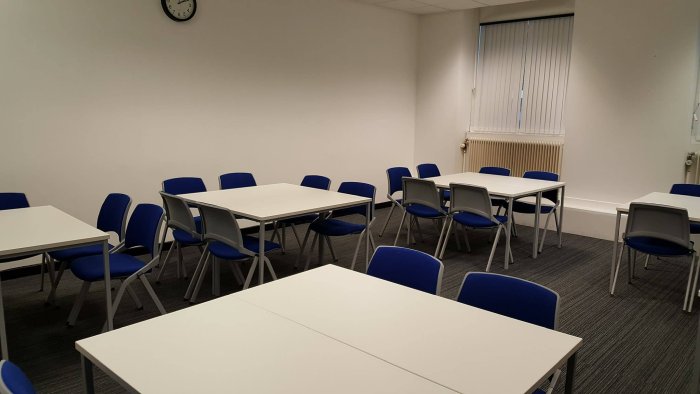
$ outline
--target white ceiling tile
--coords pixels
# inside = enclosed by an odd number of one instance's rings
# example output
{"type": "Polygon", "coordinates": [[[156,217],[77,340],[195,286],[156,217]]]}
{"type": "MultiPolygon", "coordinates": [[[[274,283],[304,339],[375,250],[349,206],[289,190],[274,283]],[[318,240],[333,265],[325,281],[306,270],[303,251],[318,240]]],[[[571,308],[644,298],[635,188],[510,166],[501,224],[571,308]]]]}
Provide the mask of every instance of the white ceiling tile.
{"type": "Polygon", "coordinates": [[[470,9],[487,6],[517,3],[531,1],[535,0],[350,0],[354,1],[377,6],[406,12],[416,14],[426,14],[443,12],[453,10],[459,10],[470,9]]]}
{"type": "Polygon", "coordinates": [[[435,6],[452,10],[459,10],[476,8],[484,6],[484,3],[479,1],[473,0],[420,0],[426,3],[435,6]]]}
{"type": "Polygon", "coordinates": [[[410,10],[414,8],[424,7],[427,5],[415,0],[392,0],[381,4],[381,6],[394,9],[403,10],[410,10]]]}
{"type": "Polygon", "coordinates": [[[418,14],[428,14],[444,12],[451,11],[450,9],[442,8],[434,6],[424,6],[422,7],[412,8],[409,10],[411,13],[418,14]]]}

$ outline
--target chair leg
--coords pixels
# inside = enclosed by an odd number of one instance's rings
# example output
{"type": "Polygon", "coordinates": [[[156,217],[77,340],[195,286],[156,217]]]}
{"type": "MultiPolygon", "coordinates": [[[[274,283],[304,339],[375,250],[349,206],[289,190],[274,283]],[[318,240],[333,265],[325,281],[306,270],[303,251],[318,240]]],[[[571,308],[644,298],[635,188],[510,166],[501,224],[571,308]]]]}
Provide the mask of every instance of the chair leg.
{"type": "Polygon", "coordinates": [[[646,271],[648,268],[648,264],[650,257],[651,256],[647,254],[645,259],[644,268],[646,271]]]}
{"type": "Polygon", "coordinates": [[[628,271],[628,283],[631,284],[632,282],[632,273],[631,254],[631,248],[628,247],[627,251],[628,271]]]}
{"type": "Polygon", "coordinates": [[[134,290],[129,286],[126,286],[126,291],[132,300],[136,305],[137,310],[141,310],[143,309],[143,305],[134,290]]]}
{"type": "Polygon", "coordinates": [[[485,271],[485,272],[489,272],[490,270],[491,265],[495,252],[498,243],[500,239],[500,234],[503,227],[502,225],[499,225],[497,230],[493,244],[487,265],[485,271]]]}
{"type": "Polygon", "coordinates": [[[286,227],[288,226],[284,225],[281,228],[281,241],[280,243],[282,255],[286,253],[286,227]]]}
{"type": "Polygon", "coordinates": [[[541,238],[538,252],[540,253],[542,252],[547,232],[549,222],[552,214],[552,213],[556,211],[553,208],[553,210],[549,212],[546,218],[543,233],[541,238]]]}
{"type": "Polygon", "coordinates": [[[397,243],[406,217],[407,213],[408,212],[404,210],[402,216],[397,232],[393,245],[394,246],[396,246],[397,243]]]}
{"type": "Polygon", "coordinates": [[[177,268],[176,272],[177,274],[177,278],[181,278],[182,276],[181,270],[183,257],[180,243],[176,243],[178,259],[177,264],[177,268]]]}
{"type": "Polygon", "coordinates": [[[360,233],[358,241],[354,252],[353,259],[351,265],[351,270],[355,270],[354,269],[361,244],[364,237],[365,231],[369,230],[367,228],[360,233]]]}
{"type": "MultiPolygon", "coordinates": [[[[409,220],[407,224],[407,241],[406,245],[409,246],[411,243],[411,226],[412,220],[409,220]]],[[[411,216],[413,217],[409,218],[415,220],[416,224],[418,222],[417,218],[415,216],[411,216]]],[[[415,242],[416,238],[414,236],[413,241],[414,241],[413,244],[417,243],[415,242]]]]}
{"type": "Polygon", "coordinates": [[[46,266],[46,258],[47,260],[46,253],[42,254],[42,261],[40,267],[40,287],[39,292],[43,292],[44,290],[44,281],[46,266]]]}
{"type": "MultiPolygon", "coordinates": [[[[458,250],[460,251],[462,250],[461,241],[458,232],[458,227],[460,226],[454,226],[453,229],[453,233],[455,240],[456,245],[458,250]]],[[[448,236],[446,233],[446,237],[448,236]]]]}
{"type": "MultiPolygon", "coordinates": [[[[295,262],[294,269],[298,269],[300,261],[303,256],[306,245],[310,232],[310,227],[308,227],[306,232],[302,243],[300,247],[300,249],[299,253],[295,262]]],[[[313,250],[313,248],[310,249],[313,250]]]]}
{"type": "Polygon", "coordinates": [[[190,298],[189,297],[190,304],[192,304],[196,303],[196,299],[201,288],[203,282],[206,275],[206,272],[209,265],[210,258],[208,258],[204,260],[203,264],[202,269],[197,280],[192,294],[190,298]]]}
{"type": "Polygon", "coordinates": [[[92,283],[84,280],[80,291],[69,314],[67,321],[67,326],[74,326],[85,299],[88,293],[90,287],[92,283]]]}
{"type": "MultiPolygon", "coordinates": [[[[689,295],[690,297],[688,304],[687,310],[691,314],[694,300],[697,296],[697,289],[698,275],[700,275],[700,261],[695,254],[691,256],[691,262],[694,261],[695,263],[695,273],[693,281],[692,289],[689,295]]],[[[691,269],[694,267],[691,263],[691,269]]]]}
{"type": "Polygon", "coordinates": [[[236,281],[238,285],[242,285],[244,283],[245,279],[242,272],[240,268],[240,264],[236,262],[230,265],[233,274],[236,281]]]}
{"type": "Polygon", "coordinates": [[[221,274],[220,275],[221,262],[219,258],[212,256],[212,294],[217,297],[220,296],[220,292],[221,274]]]}
{"type": "Polygon", "coordinates": [[[184,297],[184,300],[187,300],[191,298],[195,286],[199,279],[200,275],[203,275],[203,268],[206,260],[209,258],[210,253],[207,249],[201,256],[189,284],[184,297]]]}
{"type": "Polygon", "coordinates": [[[148,293],[162,316],[167,313],[161,302],[157,296],[154,290],[147,279],[146,275],[140,275],[139,278],[148,293]]]}
{"type": "Polygon", "coordinates": [[[264,262],[270,273],[273,280],[277,280],[278,279],[269,259],[265,256],[264,258],[264,262]]]}
{"type": "Polygon", "coordinates": [[[514,213],[511,213],[511,217],[508,219],[512,220],[512,236],[516,238],[518,237],[518,234],[517,225],[514,219],[514,213]]]}
{"type": "Polygon", "coordinates": [[[305,265],[304,270],[305,272],[309,269],[311,259],[311,255],[313,251],[317,241],[319,237],[319,233],[316,233],[313,238],[309,251],[305,265]]]}
{"type": "Polygon", "coordinates": [[[617,262],[611,291],[611,295],[614,295],[615,287],[616,287],[616,283],[619,272],[622,257],[624,253],[624,248],[627,246],[623,244],[617,262]]]}
{"type": "Polygon", "coordinates": [[[294,224],[290,224],[292,231],[293,234],[300,248],[302,244],[295,225],[294,224]]]}
{"type": "Polygon", "coordinates": [[[252,263],[246,278],[243,288],[244,290],[248,288],[250,284],[254,274],[255,270],[258,265],[258,256],[254,256],[252,263]]]}
{"type": "MultiPolygon", "coordinates": [[[[441,229],[439,233],[439,236],[434,255],[435,258],[439,258],[442,244],[443,242],[443,237],[445,233],[446,228],[448,224],[449,219],[444,221],[441,229]]],[[[449,232],[447,233],[448,235],[444,238],[449,238],[449,232]]]]}
{"type": "Polygon", "coordinates": [[[446,248],[447,243],[449,238],[449,234],[454,223],[453,217],[451,215],[448,220],[446,220],[445,224],[447,224],[447,228],[445,232],[445,236],[442,242],[440,253],[438,259],[443,259],[446,248]]]}
{"type": "MultiPolygon", "coordinates": [[[[56,275],[55,280],[45,303],[48,304],[54,304],[55,300],[56,290],[59,283],[64,272],[68,265],[67,261],[62,261],[58,271],[56,275]]],[[[53,265],[53,262],[49,263],[53,265]]]]}
{"type": "Polygon", "coordinates": [[[387,227],[394,210],[396,205],[393,203],[392,202],[389,212],[382,228],[382,229],[378,235],[379,237],[383,237],[382,236],[385,231],[387,227]]]}
{"type": "MultiPolygon", "coordinates": [[[[417,231],[416,232],[418,235],[418,239],[421,243],[425,243],[422,230],[417,216],[414,216],[413,219],[414,219],[415,227],[417,231]]],[[[417,244],[417,239],[415,234],[411,237],[413,237],[413,244],[417,244]]],[[[439,232],[439,227],[438,230],[439,232]]]]}
{"type": "Polygon", "coordinates": [[[372,251],[373,253],[375,249],[376,250],[377,247],[371,229],[370,230],[369,235],[370,243],[372,251]]]}
{"type": "Polygon", "coordinates": [[[338,262],[338,258],[337,258],[334,250],[332,245],[330,237],[326,236],[324,236],[325,241],[328,246],[330,253],[332,257],[332,261],[334,262],[338,262]]]}
{"type": "Polygon", "coordinates": [[[634,279],[636,278],[635,273],[636,275],[636,267],[637,255],[637,251],[635,250],[633,251],[632,266],[631,275],[632,279],[634,279]]]}
{"type": "Polygon", "coordinates": [[[173,241],[173,243],[166,254],[165,258],[160,265],[161,266],[156,277],[156,283],[160,283],[160,280],[173,250],[175,249],[175,244],[177,244],[177,241],[173,241]]]}
{"type": "MultiPolygon", "coordinates": [[[[468,235],[466,226],[464,226],[462,227],[464,234],[464,238],[467,251],[467,253],[471,253],[471,249],[470,244],[468,239],[468,235]]],[[[494,235],[494,241],[496,237],[494,235]]]]}

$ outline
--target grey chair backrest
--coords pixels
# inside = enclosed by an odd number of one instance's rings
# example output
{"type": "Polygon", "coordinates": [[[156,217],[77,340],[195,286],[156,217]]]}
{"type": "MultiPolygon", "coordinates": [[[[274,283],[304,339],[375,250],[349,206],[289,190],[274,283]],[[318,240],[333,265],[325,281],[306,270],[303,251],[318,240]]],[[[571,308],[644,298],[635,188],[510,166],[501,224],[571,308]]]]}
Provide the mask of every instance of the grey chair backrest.
{"type": "Polygon", "coordinates": [[[687,248],[692,249],[693,247],[690,241],[690,226],[688,213],[686,209],[656,204],[638,203],[631,203],[630,205],[625,237],[651,237],[665,240],[687,248]]]}
{"type": "Polygon", "coordinates": [[[186,201],[180,197],[170,194],[164,192],[160,192],[166,214],[167,221],[167,225],[169,228],[178,229],[186,232],[191,236],[197,239],[201,239],[201,235],[197,231],[196,225],[191,211],[186,201]]]}
{"type": "Polygon", "coordinates": [[[434,181],[425,179],[403,177],[402,181],[403,183],[403,205],[407,206],[413,204],[419,204],[441,211],[443,210],[441,203],[441,198],[434,181]]]}
{"type": "Polygon", "coordinates": [[[199,206],[203,224],[204,241],[217,241],[227,245],[236,249],[241,253],[253,257],[255,253],[245,248],[241,231],[236,219],[232,212],[224,208],[203,204],[199,206]]]}
{"type": "Polygon", "coordinates": [[[452,183],[450,186],[450,213],[461,212],[468,212],[488,219],[495,222],[492,213],[492,203],[488,192],[486,188],[480,186],[452,183]]]}

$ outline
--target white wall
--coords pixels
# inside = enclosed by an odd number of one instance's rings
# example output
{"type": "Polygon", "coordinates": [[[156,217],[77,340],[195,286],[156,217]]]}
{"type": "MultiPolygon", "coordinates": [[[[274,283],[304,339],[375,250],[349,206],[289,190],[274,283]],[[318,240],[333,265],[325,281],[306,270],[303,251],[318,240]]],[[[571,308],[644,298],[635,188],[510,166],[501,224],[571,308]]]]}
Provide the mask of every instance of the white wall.
{"type": "Polygon", "coordinates": [[[229,171],[253,171],[259,183],[285,182],[298,183],[307,172],[331,176],[335,188],[343,180],[368,181],[378,186],[378,196],[385,195],[385,169],[393,165],[413,165],[416,63],[416,16],[343,0],[200,0],[196,17],[187,23],[176,23],[164,16],[159,1],[123,0],[117,3],[91,0],[2,0],[0,18],[0,98],[2,143],[0,147],[0,191],[25,191],[33,205],[52,204],[92,224],[105,194],[114,191],[128,193],[138,202],[160,202],[157,193],[164,178],[179,176],[202,176],[210,189],[218,188],[217,175],[229,171]]]}
{"type": "Polygon", "coordinates": [[[478,10],[463,11],[421,16],[419,20],[418,49],[418,66],[416,112],[415,149],[415,164],[427,162],[436,163],[444,174],[462,171],[462,153],[458,146],[464,141],[464,134],[469,124],[475,61],[474,60],[478,38],[478,10]]]}

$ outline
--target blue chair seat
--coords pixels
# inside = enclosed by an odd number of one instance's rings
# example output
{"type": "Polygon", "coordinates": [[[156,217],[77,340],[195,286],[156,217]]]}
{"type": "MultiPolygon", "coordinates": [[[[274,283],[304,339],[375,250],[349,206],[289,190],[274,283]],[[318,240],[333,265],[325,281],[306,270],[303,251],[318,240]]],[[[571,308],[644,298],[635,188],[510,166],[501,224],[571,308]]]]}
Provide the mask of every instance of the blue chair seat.
{"type": "Polygon", "coordinates": [[[690,233],[693,234],[700,234],[700,223],[690,223],[690,233]]]}
{"type": "Polygon", "coordinates": [[[200,240],[195,238],[186,232],[182,230],[178,229],[173,229],[173,238],[182,245],[184,246],[201,244],[204,243],[200,240]]]}
{"type": "MultiPolygon", "coordinates": [[[[75,276],[82,280],[91,282],[103,280],[104,276],[104,265],[102,255],[98,256],[89,256],[80,258],[73,261],[71,265],[71,270],[75,276]]],[[[145,266],[145,263],[133,256],[125,254],[118,253],[109,255],[110,263],[110,274],[112,278],[120,278],[128,276],[132,274],[145,266]]]]}
{"type": "MultiPolygon", "coordinates": [[[[48,253],[53,259],[61,261],[72,261],[83,257],[97,255],[102,255],[102,245],[96,244],[98,245],[93,245],[83,246],[66,249],[59,250],[48,253]]],[[[113,245],[109,244],[107,248],[112,249],[113,245]]]]}
{"type": "Polygon", "coordinates": [[[306,215],[298,217],[287,219],[281,220],[280,223],[285,224],[292,224],[296,225],[299,224],[303,224],[312,222],[317,219],[319,215],[317,214],[309,214],[311,215],[306,215]]]}
{"type": "Polygon", "coordinates": [[[336,219],[327,219],[314,222],[310,225],[311,230],[326,236],[341,236],[361,233],[365,228],[365,224],[358,224],[336,219]]]}
{"type": "MultiPolygon", "coordinates": [[[[514,212],[530,214],[534,214],[536,210],[536,205],[531,203],[524,202],[518,201],[513,201],[513,210],[514,212]]],[[[541,205],[540,210],[540,214],[547,214],[551,212],[554,208],[554,206],[545,205],[541,205]]],[[[507,203],[505,203],[503,207],[507,208],[507,203]]]]}
{"type": "Polygon", "coordinates": [[[451,198],[451,192],[448,190],[444,190],[442,196],[443,196],[443,200],[449,201],[451,198]]]}
{"type": "MultiPolygon", "coordinates": [[[[208,247],[208,250],[216,257],[228,260],[239,260],[251,258],[251,257],[241,253],[236,249],[223,243],[216,241],[218,242],[211,242],[208,247]]],[[[259,251],[259,239],[254,237],[244,236],[243,239],[244,247],[257,254],[259,251]]],[[[265,251],[266,253],[280,248],[280,244],[265,240],[265,251]]]]}
{"type": "Polygon", "coordinates": [[[193,217],[195,224],[197,232],[202,233],[202,219],[200,216],[196,216],[194,217],[193,217]]]}
{"type": "Polygon", "coordinates": [[[444,211],[439,211],[430,207],[424,205],[418,204],[413,204],[407,207],[406,206],[406,211],[412,215],[424,218],[434,218],[443,217],[446,215],[444,211]]]}
{"type": "MultiPolygon", "coordinates": [[[[496,227],[497,225],[490,220],[484,217],[474,214],[466,212],[461,212],[453,216],[455,221],[459,223],[468,227],[475,228],[485,228],[496,227]]],[[[501,223],[506,223],[508,219],[507,220],[507,216],[501,215],[495,215],[494,217],[501,223]]]]}
{"type": "Polygon", "coordinates": [[[625,243],[631,248],[644,253],[659,256],[682,256],[691,254],[693,251],[677,244],[661,239],[649,237],[625,237],[625,243]]]}

